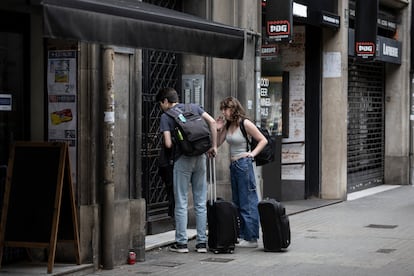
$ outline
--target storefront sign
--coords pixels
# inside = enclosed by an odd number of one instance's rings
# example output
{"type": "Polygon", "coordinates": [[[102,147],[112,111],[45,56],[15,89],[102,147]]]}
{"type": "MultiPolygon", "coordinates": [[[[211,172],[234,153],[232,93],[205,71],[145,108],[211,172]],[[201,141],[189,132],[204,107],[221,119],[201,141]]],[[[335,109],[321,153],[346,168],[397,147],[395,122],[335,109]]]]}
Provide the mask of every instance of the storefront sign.
{"type": "Polygon", "coordinates": [[[278,44],[264,44],[266,45],[262,45],[261,52],[261,57],[276,57],[279,53],[279,48],[278,44]]]}
{"type": "Polygon", "coordinates": [[[307,12],[308,7],[305,5],[294,2],[293,5],[293,15],[297,17],[307,18],[308,16],[308,10],[307,12]]]}
{"type": "MultiPolygon", "coordinates": [[[[386,30],[395,31],[397,30],[397,23],[395,18],[388,16],[390,15],[382,12],[379,12],[378,15],[377,24],[378,28],[381,28],[386,30]]],[[[349,17],[351,20],[355,20],[355,9],[354,5],[350,3],[349,17]]]]}
{"type": "MultiPolygon", "coordinates": [[[[377,36],[375,51],[375,60],[396,64],[401,64],[401,59],[402,43],[399,41],[381,36],[377,36]]],[[[354,37],[354,29],[349,29],[348,38],[349,36],[349,45],[348,54],[351,56],[355,56],[355,50],[353,46],[355,38],[354,37]]]]}
{"type": "Polygon", "coordinates": [[[337,13],[337,5],[336,0],[301,0],[300,3],[293,1],[291,4],[290,1],[262,0],[262,5],[266,20],[267,33],[270,40],[279,41],[284,40],[286,37],[287,27],[290,26],[290,36],[292,33],[292,28],[295,23],[303,24],[307,24],[319,27],[325,27],[332,28],[336,30],[340,27],[340,17],[337,13]],[[291,12],[286,12],[285,7],[287,4],[292,5],[291,12]],[[291,13],[293,16],[293,24],[290,20],[291,13]],[[277,5],[277,8],[271,7],[276,5],[277,5]]]}
{"type": "Polygon", "coordinates": [[[321,20],[320,24],[323,26],[338,28],[340,27],[340,17],[337,15],[329,13],[325,11],[321,11],[321,16],[320,20],[321,20]]]}
{"type": "Polygon", "coordinates": [[[293,0],[286,0],[284,1],[268,1],[266,4],[266,31],[269,40],[280,42],[285,41],[289,42],[291,40],[293,19],[293,0]]]}
{"type": "Polygon", "coordinates": [[[380,60],[386,62],[398,64],[401,64],[401,49],[402,45],[401,42],[389,38],[378,36],[377,43],[377,54],[378,60],[380,60]]]}
{"type": "Polygon", "coordinates": [[[378,0],[365,0],[361,1],[356,1],[355,16],[355,55],[360,58],[367,59],[372,59],[375,57],[376,47],[377,28],[378,8],[378,0]]]}

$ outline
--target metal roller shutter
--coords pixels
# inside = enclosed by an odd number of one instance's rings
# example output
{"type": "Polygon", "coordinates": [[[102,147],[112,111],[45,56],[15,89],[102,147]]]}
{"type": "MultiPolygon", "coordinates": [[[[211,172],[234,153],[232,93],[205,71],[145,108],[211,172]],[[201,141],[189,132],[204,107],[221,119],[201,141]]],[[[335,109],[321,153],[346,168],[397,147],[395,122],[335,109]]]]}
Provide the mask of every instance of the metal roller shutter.
{"type": "Polygon", "coordinates": [[[384,176],[384,71],[384,64],[379,62],[370,62],[368,63],[356,62],[352,59],[349,60],[348,83],[348,148],[347,152],[348,162],[347,166],[348,180],[348,192],[353,192],[382,184],[384,176]]]}

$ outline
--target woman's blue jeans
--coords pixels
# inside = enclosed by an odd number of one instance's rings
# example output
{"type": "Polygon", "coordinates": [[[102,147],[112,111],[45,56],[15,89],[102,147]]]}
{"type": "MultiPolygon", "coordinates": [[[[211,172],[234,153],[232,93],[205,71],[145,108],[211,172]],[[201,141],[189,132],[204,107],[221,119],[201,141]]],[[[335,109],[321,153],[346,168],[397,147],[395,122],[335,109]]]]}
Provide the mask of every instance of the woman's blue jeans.
{"type": "Polygon", "coordinates": [[[259,223],[258,202],[258,198],[256,190],[256,184],[252,158],[241,158],[230,163],[230,167],[232,194],[232,199],[239,209],[241,220],[240,238],[250,241],[256,241],[259,237],[259,223]]]}
{"type": "Polygon", "coordinates": [[[188,190],[191,183],[196,223],[197,236],[196,243],[206,243],[207,241],[206,235],[207,213],[206,206],[207,194],[206,171],[206,154],[201,154],[203,155],[190,157],[184,155],[180,156],[175,162],[173,172],[174,176],[173,189],[174,187],[175,209],[175,217],[176,229],[175,238],[177,243],[182,244],[187,244],[188,238],[187,234],[188,214],[188,190]]]}

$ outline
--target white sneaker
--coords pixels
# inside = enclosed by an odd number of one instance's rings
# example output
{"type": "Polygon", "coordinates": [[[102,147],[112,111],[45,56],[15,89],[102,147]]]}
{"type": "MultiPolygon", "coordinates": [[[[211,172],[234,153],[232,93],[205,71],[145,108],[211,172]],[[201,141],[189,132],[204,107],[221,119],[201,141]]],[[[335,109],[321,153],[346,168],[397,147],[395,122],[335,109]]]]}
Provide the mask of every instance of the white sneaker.
{"type": "Polygon", "coordinates": [[[242,240],[237,244],[236,245],[237,247],[244,248],[257,248],[258,246],[258,245],[257,241],[253,240],[253,241],[242,240]]]}

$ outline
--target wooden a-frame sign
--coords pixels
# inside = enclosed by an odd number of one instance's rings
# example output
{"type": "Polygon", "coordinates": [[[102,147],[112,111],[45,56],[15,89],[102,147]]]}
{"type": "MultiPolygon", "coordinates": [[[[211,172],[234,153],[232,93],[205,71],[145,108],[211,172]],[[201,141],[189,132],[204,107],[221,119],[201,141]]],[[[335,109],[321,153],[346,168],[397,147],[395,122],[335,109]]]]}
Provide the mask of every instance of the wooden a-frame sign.
{"type": "Polygon", "coordinates": [[[77,217],[67,144],[62,142],[17,142],[12,144],[7,172],[0,228],[0,262],[2,259],[4,247],[41,248],[48,248],[48,258],[47,273],[52,273],[55,257],[57,242],[66,242],[73,243],[76,263],[80,265],[79,237],[77,217]]]}

